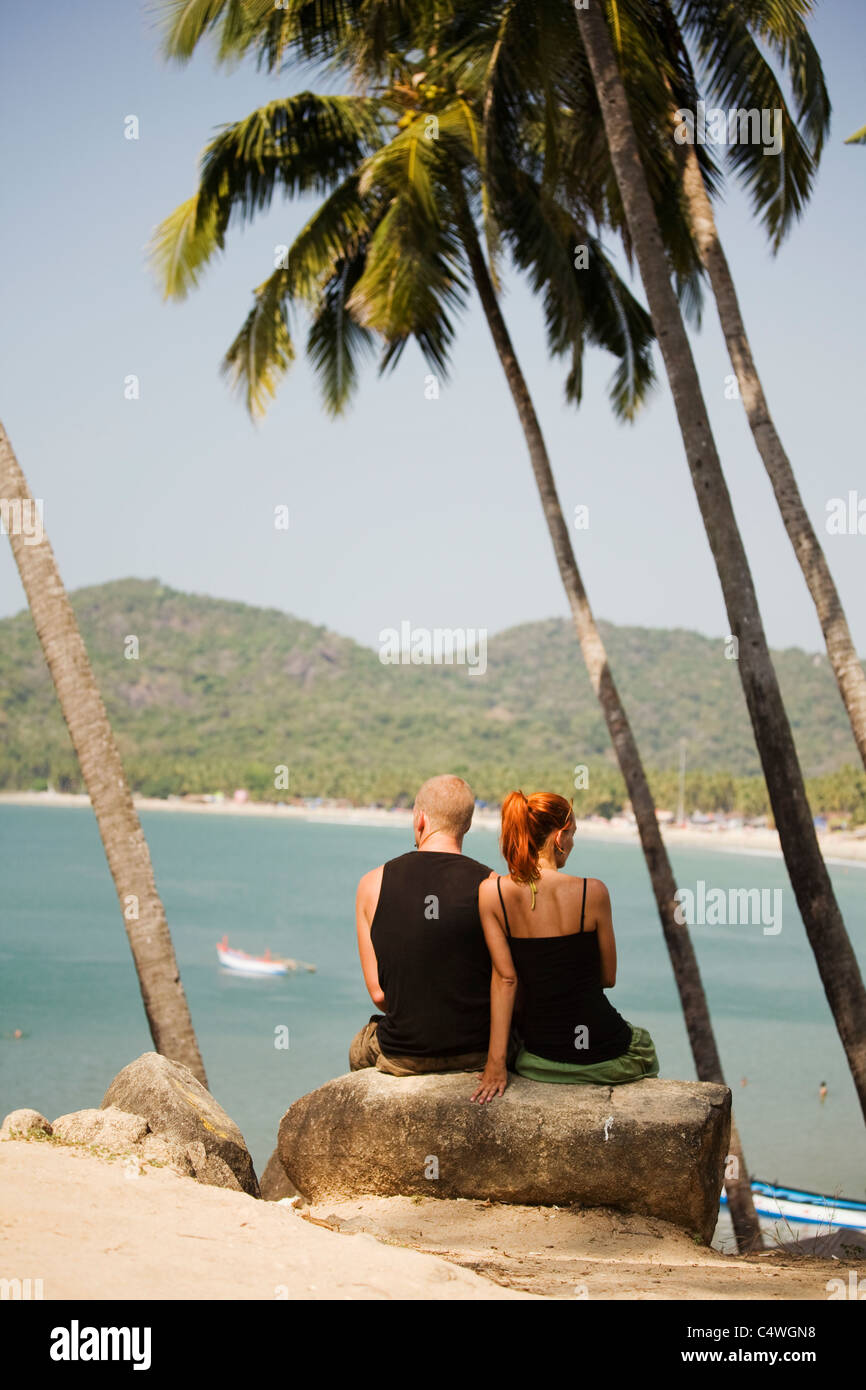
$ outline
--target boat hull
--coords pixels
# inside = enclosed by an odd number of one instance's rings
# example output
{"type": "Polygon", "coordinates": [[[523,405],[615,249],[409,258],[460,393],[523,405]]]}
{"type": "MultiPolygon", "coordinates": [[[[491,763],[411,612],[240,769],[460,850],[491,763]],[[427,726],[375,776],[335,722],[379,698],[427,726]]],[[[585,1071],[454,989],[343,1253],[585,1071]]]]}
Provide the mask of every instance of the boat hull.
{"type": "MultiPolygon", "coordinates": [[[[751,1185],[756,1213],[763,1220],[837,1229],[850,1229],[866,1232],[866,1203],[796,1189],[782,1188],[756,1180],[751,1185]]],[[[724,1192],[721,1198],[721,1207],[728,1206],[724,1192]]]]}
{"type": "Polygon", "coordinates": [[[233,973],[252,976],[283,976],[288,974],[288,968],[279,961],[267,961],[218,948],[218,957],[221,965],[233,973]]]}

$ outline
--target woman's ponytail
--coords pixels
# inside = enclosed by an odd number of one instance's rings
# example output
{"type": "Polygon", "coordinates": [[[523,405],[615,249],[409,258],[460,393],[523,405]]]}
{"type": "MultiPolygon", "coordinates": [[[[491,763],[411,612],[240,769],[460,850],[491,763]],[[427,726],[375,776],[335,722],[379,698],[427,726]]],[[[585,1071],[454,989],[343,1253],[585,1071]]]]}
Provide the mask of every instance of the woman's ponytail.
{"type": "Polygon", "coordinates": [[[508,794],[503,802],[501,816],[501,852],[515,881],[528,883],[537,877],[537,850],[533,849],[530,832],[530,811],[528,799],[520,789],[508,794]]]}
{"type": "Polygon", "coordinates": [[[533,793],[528,799],[520,789],[508,794],[502,803],[500,848],[512,878],[517,882],[530,883],[538,878],[538,860],[540,851],[550,834],[566,827],[572,815],[571,804],[556,793],[533,793]]]}

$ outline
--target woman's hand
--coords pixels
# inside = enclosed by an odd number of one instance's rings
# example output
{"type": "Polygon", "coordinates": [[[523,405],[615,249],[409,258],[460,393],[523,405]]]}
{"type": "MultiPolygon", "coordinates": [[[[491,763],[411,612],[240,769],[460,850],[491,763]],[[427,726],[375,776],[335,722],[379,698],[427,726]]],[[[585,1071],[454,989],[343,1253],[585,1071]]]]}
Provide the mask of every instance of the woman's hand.
{"type": "Polygon", "coordinates": [[[479,1079],[479,1084],[471,1097],[472,1102],[477,1100],[482,1104],[502,1095],[508,1084],[508,1072],[504,1063],[492,1063],[489,1059],[479,1079]]]}

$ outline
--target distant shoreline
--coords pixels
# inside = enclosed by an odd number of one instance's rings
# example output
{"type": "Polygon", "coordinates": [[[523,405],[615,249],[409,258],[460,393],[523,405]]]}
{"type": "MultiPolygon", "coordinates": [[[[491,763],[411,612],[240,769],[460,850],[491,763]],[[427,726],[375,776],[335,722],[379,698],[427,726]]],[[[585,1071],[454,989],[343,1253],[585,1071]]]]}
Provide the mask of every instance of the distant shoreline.
{"type": "MultiPolygon", "coordinates": [[[[254,818],[261,817],[334,825],[406,828],[411,827],[411,811],[367,807],[312,807],[248,801],[240,803],[232,800],[210,803],[136,796],[133,801],[138,811],[161,811],[254,818]]],[[[662,825],[661,830],[666,844],[671,848],[699,848],[716,852],[781,857],[778,833],[768,828],[744,827],[736,830],[690,826],[684,828],[662,825]]],[[[827,863],[866,866],[866,838],[840,833],[818,832],[819,843],[827,863]]],[[[89,797],[83,793],[0,792],[0,805],[81,808],[90,807],[89,797]]],[[[598,818],[577,821],[577,837],[633,845],[639,844],[636,827],[625,822],[613,823],[598,818]]],[[[500,821],[498,812],[478,810],[473,819],[473,828],[498,833],[500,821]]]]}

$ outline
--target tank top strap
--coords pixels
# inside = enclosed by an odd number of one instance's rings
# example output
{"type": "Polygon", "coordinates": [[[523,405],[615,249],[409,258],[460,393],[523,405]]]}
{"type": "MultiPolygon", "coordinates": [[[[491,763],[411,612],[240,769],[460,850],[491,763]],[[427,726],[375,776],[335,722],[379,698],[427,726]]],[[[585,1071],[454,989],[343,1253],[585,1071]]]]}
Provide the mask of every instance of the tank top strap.
{"type": "Polygon", "coordinates": [[[580,924],[580,932],[582,933],[584,929],[584,921],[586,900],[587,884],[587,879],[584,877],[581,915],[580,924]]]}
{"type": "Polygon", "coordinates": [[[505,922],[506,935],[510,938],[510,928],[506,909],[501,891],[501,875],[497,875],[497,888],[505,922]]]}

